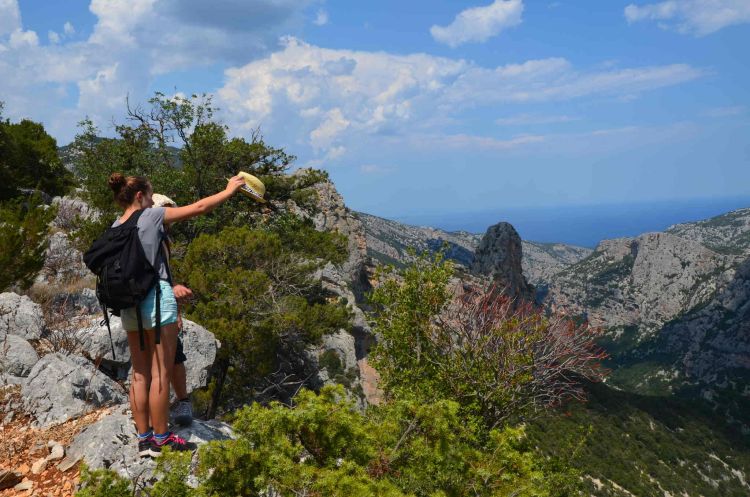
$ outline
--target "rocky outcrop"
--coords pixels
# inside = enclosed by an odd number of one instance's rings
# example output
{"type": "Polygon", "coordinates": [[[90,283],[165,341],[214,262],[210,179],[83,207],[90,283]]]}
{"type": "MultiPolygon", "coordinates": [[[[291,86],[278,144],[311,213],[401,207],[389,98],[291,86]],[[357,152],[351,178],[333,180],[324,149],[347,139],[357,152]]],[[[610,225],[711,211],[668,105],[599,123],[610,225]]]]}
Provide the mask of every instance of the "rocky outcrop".
{"type": "MultiPolygon", "coordinates": [[[[67,456],[57,465],[61,471],[65,471],[79,462],[85,462],[91,469],[108,468],[129,479],[138,476],[141,483],[153,483],[154,477],[155,462],[147,458],[140,458],[137,453],[136,434],[130,411],[124,406],[104,415],[96,422],[88,426],[77,435],[67,451],[67,456]]],[[[201,444],[214,440],[226,440],[234,436],[230,426],[215,420],[209,421],[194,420],[190,427],[175,427],[175,433],[190,442],[201,444]]]]}
{"type": "Polygon", "coordinates": [[[21,392],[25,411],[34,417],[36,426],[50,426],[81,415],[94,407],[127,402],[127,396],[121,386],[99,371],[85,358],[73,355],[67,356],[56,353],[45,356],[35,364],[22,386],[21,392]]]}
{"type": "Polygon", "coordinates": [[[7,334],[4,338],[0,338],[0,373],[21,378],[28,376],[33,366],[38,362],[39,358],[36,352],[29,342],[19,336],[7,334]]]}
{"type": "Polygon", "coordinates": [[[49,244],[45,254],[45,258],[43,267],[36,279],[37,282],[58,282],[63,283],[81,279],[87,277],[93,277],[90,271],[85,265],[83,261],[83,254],[72,246],[67,236],[64,232],[54,232],[49,239],[49,244]]]}
{"type": "Polygon", "coordinates": [[[0,339],[7,334],[16,335],[28,340],[40,339],[44,326],[44,320],[41,307],[26,296],[21,296],[12,292],[0,293],[0,339]]]}
{"type": "Polygon", "coordinates": [[[474,273],[491,277],[494,283],[508,295],[514,298],[533,303],[535,297],[534,289],[526,280],[522,271],[522,246],[520,237],[511,224],[502,222],[490,227],[478,245],[472,267],[474,273]]]}
{"type": "MultiPolygon", "coordinates": [[[[402,267],[414,261],[415,257],[410,251],[433,253],[444,249],[445,256],[464,268],[470,269],[474,261],[474,254],[483,236],[462,231],[450,232],[434,228],[408,225],[357,211],[356,216],[361,219],[366,233],[367,253],[377,262],[402,267]]],[[[522,271],[528,282],[534,285],[545,285],[554,274],[590,255],[592,249],[557,243],[540,243],[522,240],[522,271]]]]}
{"type": "Polygon", "coordinates": [[[348,258],[341,266],[336,268],[350,286],[358,301],[362,300],[363,294],[370,288],[366,269],[368,262],[366,239],[364,228],[361,221],[346,206],[342,197],[330,181],[322,181],[312,187],[318,196],[317,211],[312,217],[316,229],[322,231],[336,231],[346,236],[348,240],[348,258]]]}

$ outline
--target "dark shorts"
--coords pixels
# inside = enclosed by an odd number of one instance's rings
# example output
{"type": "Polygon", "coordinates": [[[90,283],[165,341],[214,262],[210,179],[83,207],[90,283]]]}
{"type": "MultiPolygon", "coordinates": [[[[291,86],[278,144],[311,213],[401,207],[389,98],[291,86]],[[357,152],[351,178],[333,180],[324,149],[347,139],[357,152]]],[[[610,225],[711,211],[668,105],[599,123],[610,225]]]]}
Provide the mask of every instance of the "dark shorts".
{"type": "Polygon", "coordinates": [[[175,361],[175,364],[181,364],[185,362],[186,362],[187,358],[185,354],[184,355],[183,344],[181,339],[178,335],[177,342],[175,361]]]}

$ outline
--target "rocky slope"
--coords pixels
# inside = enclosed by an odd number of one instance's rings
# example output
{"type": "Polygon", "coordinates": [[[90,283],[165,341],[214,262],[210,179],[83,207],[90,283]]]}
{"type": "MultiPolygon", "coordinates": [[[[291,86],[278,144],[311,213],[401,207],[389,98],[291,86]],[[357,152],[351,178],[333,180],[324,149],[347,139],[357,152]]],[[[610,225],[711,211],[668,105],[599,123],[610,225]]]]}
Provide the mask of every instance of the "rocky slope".
{"type": "MultiPolygon", "coordinates": [[[[375,261],[400,267],[413,260],[413,256],[408,253],[410,248],[419,253],[426,251],[433,252],[445,247],[447,257],[466,268],[470,268],[474,261],[474,253],[483,235],[460,231],[450,232],[433,228],[408,225],[357,211],[356,215],[363,223],[366,235],[367,252],[375,261]]],[[[583,259],[591,253],[591,249],[563,244],[549,244],[526,241],[522,241],[522,263],[523,273],[530,284],[543,285],[556,273],[568,266],[583,259]]]]}

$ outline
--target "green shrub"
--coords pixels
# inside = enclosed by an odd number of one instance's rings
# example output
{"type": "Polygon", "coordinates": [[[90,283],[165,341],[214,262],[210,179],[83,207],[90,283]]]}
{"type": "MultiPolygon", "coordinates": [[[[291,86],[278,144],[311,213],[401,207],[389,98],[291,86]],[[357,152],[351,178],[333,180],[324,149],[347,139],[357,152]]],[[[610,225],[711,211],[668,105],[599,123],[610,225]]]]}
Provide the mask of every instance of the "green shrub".
{"type": "Polygon", "coordinates": [[[36,275],[43,267],[49,232],[48,224],[55,217],[55,209],[42,203],[39,195],[33,195],[25,199],[9,200],[0,204],[0,265],[3,269],[0,273],[0,292],[14,284],[18,284],[23,289],[28,288],[33,282],[36,275]]]}

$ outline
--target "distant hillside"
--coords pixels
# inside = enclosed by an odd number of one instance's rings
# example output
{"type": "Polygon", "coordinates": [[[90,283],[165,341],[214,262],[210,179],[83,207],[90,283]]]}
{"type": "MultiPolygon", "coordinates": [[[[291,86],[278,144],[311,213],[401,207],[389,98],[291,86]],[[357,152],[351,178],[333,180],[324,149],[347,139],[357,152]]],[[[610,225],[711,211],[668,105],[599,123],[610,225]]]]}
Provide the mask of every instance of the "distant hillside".
{"type": "Polygon", "coordinates": [[[584,472],[589,495],[600,497],[747,497],[750,493],[750,439],[712,412],[707,403],[699,399],[649,396],[620,391],[604,384],[594,384],[587,387],[589,398],[586,403],[575,403],[547,412],[540,418],[529,422],[528,431],[531,441],[544,452],[570,458],[571,463],[584,472]],[[583,437],[587,440],[576,450],[583,437]]]}
{"type": "Polygon", "coordinates": [[[695,241],[711,249],[724,254],[746,256],[750,255],[750,208],[737,210],[701,221],[690,223],[679,224],[669,227],[665,232],[687,239],[695,241]]]}
{"type": "MultiPolygon", "coordinates": [[[[407,252],[410,247],[418,253],[426,251],[434,252],[445,246],[447,256],[467,268],[472,265],[475,251],[483,235],[463,231],[451,232],[433,228],[408,225],[364,213],[356,212],[365,227],[368,254],[377,262],[402,267],[414,258],[407,252]]],[[[523,272],[529,282],[535,285],[544,284],[553,275],[569,265],[582,259],[592,253],[591,249],[563,244],[551,244],[522,241],[522,262],[523,272]]]]}
{"type": "Polygon", "coordinates": [[[706,399],[721,415],[737,422],[750,434],[750,263],[750,209],[741,209],[706,220],[676,225],[661,233],[647,233],[636,237],[602,241],[589,257],[568,267],[553,277],[544,302],[552,310],[586,317],[593,325],[602,327],[607,334],[601,343],[611,355],[609,366],[614,368],[609,383],[634,392],[665,396],[677,394],[682,397],[706,399]]]}

